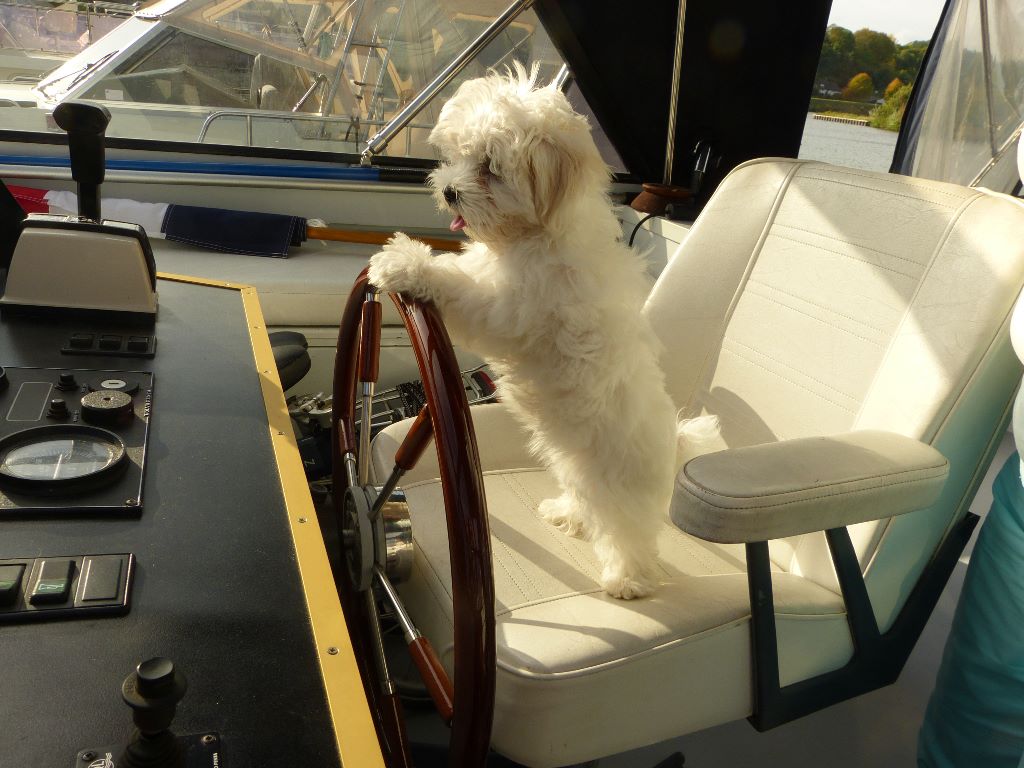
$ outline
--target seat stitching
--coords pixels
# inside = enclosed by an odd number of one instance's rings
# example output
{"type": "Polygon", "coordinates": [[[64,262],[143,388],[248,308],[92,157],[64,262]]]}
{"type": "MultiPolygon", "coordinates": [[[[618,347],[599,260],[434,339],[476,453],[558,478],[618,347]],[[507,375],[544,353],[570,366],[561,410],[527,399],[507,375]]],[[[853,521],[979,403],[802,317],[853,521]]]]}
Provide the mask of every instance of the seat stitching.
{"type": "MultiPolygon", "coordinates": [[[[876,177],[854,172],[854,170],[846,167],[830,166],[830,170],[837,174],[858,178],[862,178],[877,181],[876,177]]],[[[913,189],[920,189],[921,185],[902,180],[896,175],[890,174],[885,177],[885,184],[897,185],[913,189]]],[[[968,197],[958,193],[934,189],[928,190],[937,194],[962,200],[968,197]]],[[[825,177],[809,175],[801,175],[800,178],[808,178],[828,181],[832,180],[825,177]]]]}
{"type": "Polygon", "coordinates": [[[862,258],[853,255],[830,249],[821,247],[820,245],[806,242],[802,240],[770,231],[769,236],[790,241],[807,246],[816,250],[834,254],[858,263],[864,264],[891,272],[912,280],[919,280],[920,273],[916,275],[905,272],[862,258]]]}
{"type": "Polygon", "coordinates": [[[807,317],[829,327],[878,347],[882,347],[882,344],[859,334],[830,322],[824,319],[803,311],[780,301],[772,297],[758,291],[756,287],[749,290],[750,294],[807,317]]]}
{"type": "Polygon", "coordinates": [[[817,392],[790,379],[762,365],[735,351],[728,349],[723,345],[722,350],[746,362],[751,365],[761,369],[776,377],[793,385],[821,399],[834,405],[844,411],[855,415],[856,411],[840,404],[822,394],[817,392]]]}
{"type": "MultiPolygon", "coordinates": [[[[918,474],[905,480],[894,481],[871,486],[841,489],[793,500],[766,504],[760,504],[754,507],[742,508],[723,506],[714,503],[708,498],[709,494],[719,498],[749,499],[753,500],[769,498],[775,494],[756,494],[748,496],[740,496],[728,497],[714,491],[701,484],[686,473],[684,468],[684,474],[694,489],[707,494],[693,493],[689,488],[685,489],[691,496],[695,496],[708,505],[717,509],[739,512],[747,510],[761,510],[797,504],[804,504],[822,499],[886,489],[897,486],[925,482],[943,476],[939,473],[925,474],[918,474]]],[[[861,522],[872,520],[885,520],[895,515],[889,515],[884,517],[870,518],[861,522]]],[[[816,529],[808,532],[816,532],[822,529],[816,529]]],[[[895,475],[886,475],[890,477],[895,475]]]]}
{"type": "MultiPolygon", "coordinates": [[[[684,637],[677,637],[657,645],[650,646],[636,653],[611,659],[578,669],[555,672],[537,672],[520,667],[515,667],[503,660],[497,659],[496,665],[508,673],[523,677],[539,679],[583,677],[598,673],[605,669],[622,666],[638,659],[663,652],[704,639],[750,621],[750,614],[742,616],[684,637]]],[[[846,615],[846,611],[835,611],[830,613],[796,614],[776,612],[776,617],[795,618],[813,620],[836,620],[846,615]]]]}
{"type": "MultiPolygon", "coordinates": [[[[706,389],[704,383],[709,377],[709,368],[717,350],[727,333],[733,317],[745,291],[746,286],[762,253],[764,245],[777,216],[782,203],[800,166],[795,161],[786,173],[775,194],[771,209],[765,219],[763,226],[721,322],[718,332],[718,344],[709,344],[697,376],[694,380],[693,392],[686,405],[692,407],[694,398],[700,389],[706,389]]],[[[718,197],[721,186],[712,197],[712,201],[718,197]]]]}
{"type": "MultiPolygon", "coordinates": [[[[513,480],[508,474],[501,475],[508,486],[524,506],[537,519],[536,511],[539,503],[524,485],[517,480],[513,480]]],[[[546,533],[573,562],[579,570],[587,574],[587,565],[581,562],[573,551],[564,544],[556,535],[555,529],[545,521],[541,520],[546,533]]]]}
{"type": "MultiPolygon", "coordinates": [[[[508,562],[514,564],[532,588],[537,595],[542,595],[543,591],[539,587],[526,569],[521,563],[520,559],[516,557],[509,546],[499,538],[492,536],[492,539],[499,543],[508,556],[508,562]]],[[[503,564],[506,572],[523,594],[525,600],[529,600],[530,596],[514,578],[504,562],[503,564]]]]}
{"type": "MultiPolygon", "coordinates": [[[[440,599],[427,576],[423,571],[422,567],[418,561],[414,560],[413,565],[421,571],[423,580],[427,583],[428,591],[433,597],[449,624],[454,626],[452,618],[445,609],[446,603],[440,599]]],[[[432,563],[425,557],[421,559],[426,562],[435,579],[437,584],[449,599],[448,604],[453,603],[453,596],[445,586],[444,582],[439,576],[432,563]]]]}
{"type": "MultiPolygon", "coordinates": [[[[511,581],[521,593],[524,600],[530,600],[530,595],[526,592],[513,575],[504,559],[500,557],[492,557],[492,561],[496,561],[511,581]]],[[[505,543],[499,539],[495,539],[509,556],[511,559],[511,551],[505,543]]]]}
{"type": "Polygon", "coordinates": [[[812,301],[804,297],[763,281],[751,278],[750,282],[754,284],[770,290],[778,292],[797,300],[844,318],[855,322],[879,333],[889,333],[886,329],[879,328],[861,320],[854,316],[845,314],[834,309],[826,305],[812,301]]]}
{"type": "Polygon", "coordinates": [[[921,262],[894,254],[889,252],[874,248],[845,239],[832,236],[819,232],[805,228],[780,222],[776,222],[776,226],[779,226],[807,233],[820,238],[827,239],[850,245],[854,247],[909,262],[924,267],[927,262],[921,262]]]}
{"type": "Polygon", "coordinates": [[[851,395],[828,384],[810,375],[804,371],[735,339],[726,339],[725,341],[729,343],[736,344],[750,350],[756,354],[766,358],[780,365],[790,369],[830,390],[859,403],[859,399],[855,396],[851,395]]]}
{"type": "MultiPolygon", "coordinates": [[[[881,190],[877,187],[873,187],[841,181],[835,179],[817,176],[804,175],[799,178],[817,180],[829,183],[861,189],[873,192],[881,192],[887,195],[924,202],[947,208],[953,209],[958,206],[951,204],[946,204],[923,197],[885,190],[881,190]]],[[[936,194],[952,198],[961,202],[966,199],[953,193],[942,192],[937,190],[930,190],[936,194]]],[[[863,176],[856,174],[849,174],[858,178],[874,180],[874,177],[863,176]]],[[[916,188],[912,185],[901,184],[910,188],[916,188]]],[[[897,184],[901,182],[891,182],[897,184]]]]}
{"type": "Polygon", "coordinates": [[[858,423],[871,394],[878,379],[884,369],[901,335],[901,331],[908,323],[912,315],[912,311],[927,279],[935,264],[960,220],[968,208],[976,201],[982,198],[982,193],[976,193],[972,196],[967,198],[951,217],[928,262],[919,278],[913,294],[908,301],[902,317],[890,338],[889,343],[883,355],[875,369],[875,374],[870,386],[865,391],[865,397],[861,403],[861,408],[854,420],[854,426],[858,423]]]}

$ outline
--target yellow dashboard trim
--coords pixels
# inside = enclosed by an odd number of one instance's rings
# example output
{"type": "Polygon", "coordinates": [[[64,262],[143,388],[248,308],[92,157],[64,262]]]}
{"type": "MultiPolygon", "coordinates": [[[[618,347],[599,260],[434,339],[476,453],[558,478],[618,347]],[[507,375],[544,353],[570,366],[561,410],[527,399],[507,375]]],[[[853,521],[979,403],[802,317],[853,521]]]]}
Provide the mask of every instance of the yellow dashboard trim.
{"type": "Polygon", "coordinates": [[[240,291],[242,302],[267,414],[269,430],[314,638],[339,752],[344,768],[384,768],[384,762],[332,575],[322,535],[313,505],[266,330],[256,289],[250,285],[158,272],[158,279],[240,291]]]}

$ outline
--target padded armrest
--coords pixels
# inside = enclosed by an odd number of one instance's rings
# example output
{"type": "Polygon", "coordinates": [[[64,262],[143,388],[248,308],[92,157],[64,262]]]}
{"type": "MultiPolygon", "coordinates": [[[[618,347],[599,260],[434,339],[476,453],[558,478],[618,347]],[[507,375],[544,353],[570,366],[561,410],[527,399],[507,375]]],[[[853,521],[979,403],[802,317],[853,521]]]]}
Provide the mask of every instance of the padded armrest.
{"type": "Polygon", "coordinates": [[[938,499],[948,473],[948,460],[933,447],[899,434],[881,431],[857,431],[830,437],[803,438],[721,451],[694,458],[679,472],[671,505],[672,520],[683,530],[699,538],[720,543],[739,543],[765,541],[895,516],[927,507],[938,499]]]}

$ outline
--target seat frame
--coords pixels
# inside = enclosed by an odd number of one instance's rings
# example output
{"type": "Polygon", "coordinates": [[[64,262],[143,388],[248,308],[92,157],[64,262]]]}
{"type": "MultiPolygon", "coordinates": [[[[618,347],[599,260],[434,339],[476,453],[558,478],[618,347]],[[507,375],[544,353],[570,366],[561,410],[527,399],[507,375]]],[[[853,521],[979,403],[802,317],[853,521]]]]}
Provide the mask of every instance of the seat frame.
{"type": "Polygon", "coordinates": [[[894,683],[898,678],[979,520],[978,515],[968,512],[951,530],[925,567],[893,624],[887,632],[880,633],[857,557],[847,527],[826,530],[825,534],[842,593],[855,652],[847,664],[838,669],[782,687],[780,683],[777,638],[768,541],[750,542],[745,545],[751,615],[754,685],[754,710],[748,721],[759,731],[766,731],[829,706],[894,683]]]}

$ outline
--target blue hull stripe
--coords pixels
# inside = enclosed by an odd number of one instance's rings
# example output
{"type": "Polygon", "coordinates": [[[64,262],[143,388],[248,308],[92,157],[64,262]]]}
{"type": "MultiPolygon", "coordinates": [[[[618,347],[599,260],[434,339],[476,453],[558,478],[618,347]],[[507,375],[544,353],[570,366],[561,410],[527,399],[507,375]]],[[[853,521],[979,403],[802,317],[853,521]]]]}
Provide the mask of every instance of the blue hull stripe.
{"type": "MultiPolygon", "coordinates": [[[[380,175],[379,168],[350,166],[340,167],[202,162],[106,159],[107,170],[119,170],[218,174],[242,176],[258,176],[359,181],[379,181],[380,175]]],[[[0,164],[51,167],[70,167],[68,157],[0,155],[0,164]]]]}

